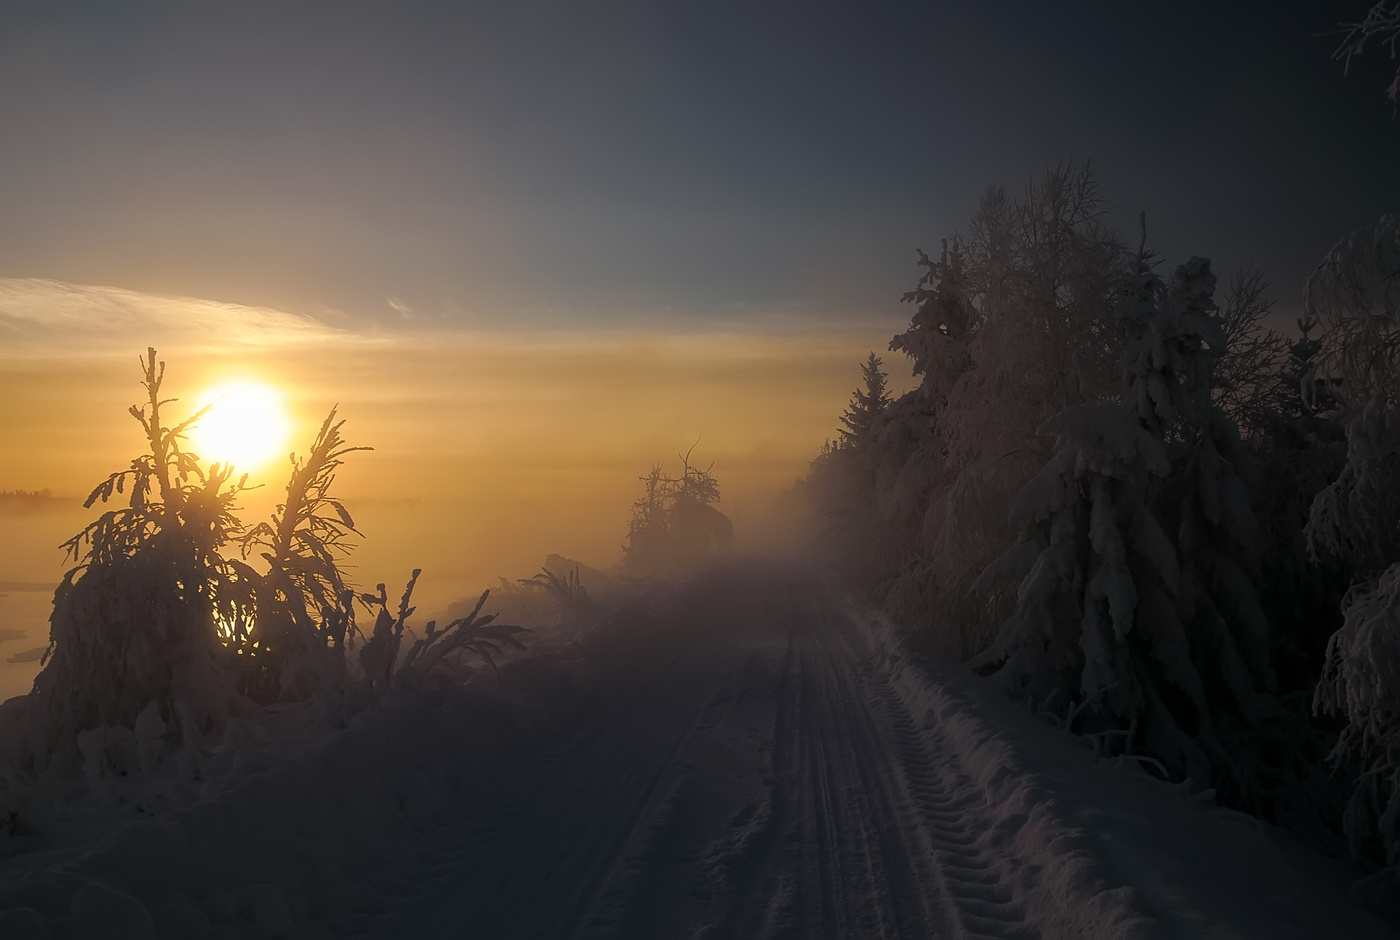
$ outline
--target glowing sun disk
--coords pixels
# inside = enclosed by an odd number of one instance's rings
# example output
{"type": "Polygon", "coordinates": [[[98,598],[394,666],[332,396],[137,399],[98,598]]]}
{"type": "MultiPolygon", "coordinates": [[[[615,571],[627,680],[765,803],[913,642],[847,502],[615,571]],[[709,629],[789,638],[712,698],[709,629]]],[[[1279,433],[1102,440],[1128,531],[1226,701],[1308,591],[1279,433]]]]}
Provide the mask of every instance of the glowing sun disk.
{"type": "Polygon", "coordinates": [[[290,423],[279,394],[267,385],[251,382],[237,382],[218,386],[198,400],[212,407],[189,432],[189,447],[206,463],[231,464],[239,472],[251,471],[286,452],[290,423]]]}

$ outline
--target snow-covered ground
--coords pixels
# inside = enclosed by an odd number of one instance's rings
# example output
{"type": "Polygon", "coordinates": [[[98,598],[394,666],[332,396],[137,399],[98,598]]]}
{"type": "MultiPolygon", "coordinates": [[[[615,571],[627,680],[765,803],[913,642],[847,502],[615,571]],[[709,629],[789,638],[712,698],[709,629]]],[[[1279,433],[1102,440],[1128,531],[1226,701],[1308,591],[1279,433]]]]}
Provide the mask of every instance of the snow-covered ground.
{"type": "Polygon", "coordinates": [[[959,667],[914,657],[882,621],[807,573],[753,566],[709,575],[667,593],[641,597],[584,632],[544,636],[533,653],[506,666],[501,684],[486,672],[466,688],[402,689],[338,729],[309,709],[291,709],[265,724],[235,726],[229,746],[200,762],[187,755],[148,777],[95,780],[60,812],[45,812],[48,792],[13,795],[20,825],[0,846],[0,937],[430,937],[836,938],[1391,937],[1395,929],[1346,900],[1349,872],[1269,827],[1133,770],[1099,761],[1070,735],[1043,724],[959,667]]]}

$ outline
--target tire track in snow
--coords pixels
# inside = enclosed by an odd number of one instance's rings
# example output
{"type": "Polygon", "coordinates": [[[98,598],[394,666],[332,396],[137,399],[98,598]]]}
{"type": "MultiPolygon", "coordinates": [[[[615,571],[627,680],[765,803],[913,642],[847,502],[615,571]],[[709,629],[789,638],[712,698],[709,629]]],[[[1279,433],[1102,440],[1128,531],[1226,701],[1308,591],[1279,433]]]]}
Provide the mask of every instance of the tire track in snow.
{"type": "Polygon", "coordinates": [[[931,755],[911,716],[901,706],[852,623],[831,604],[804,603],[796,610],[792,642],[801,652],[804,721],[797,742],[809,752],[810,809],[805,815],[827,831],[829,850],[816,852],[829,886],[799,932],[803,936],[937,937],[1034,937],[1013,896],[978,844],[980,834],[991,827],[991,818],[979,813],[978,796],[967,781],[949,781],[942,770],[949,755],[931,755]],[[833,784],[842,792],[838,800],[830,800],[833,784]]]}
{"type": "Polygon", "coordinates": [[[815,599],[793,592],[782,607],[786,644],[779,702],[773,728],[773,806],[766,839],[756,840],[751,857],[737,867],[733,895],[743,899],[706,937],[905,937],[1028,938],[1036,935],[1014,901],[1014,895],[979,845],[979,833],[991,828],[991,817],[980,814],[968,782],[944,780],[911,717],[901,706],[853,624],[823,595],[815,599]]]}
{"type": "Polygon", "coordinates": [[[986,846],[984,838],[994,825],[995,817],[986,804],[986,794],[980,791],[967,775],[956,771],[956,757],[937,733],[933,741],[944,746],[930,749],[928,739],[920,733],[912,717],[887,685],[878,689],[885,699],[895,742],[905,773],[905,781],[917,805],[939,867],[941,886],[960,917],[960,936],[979,938],[1035,937],[1039,934],[1025,921],[1023,908],[998,870],[997,860],[986,846]]]}
{"type": "Polygon", "coordinates": [[[436,882],[447,895],[429,917],[396,923],[384,936],[441,936],[455,926],[473,936],[631,940],[635,938],[963,938],[967,940],[1032,940],[1040,935],[1026,915],[1014,867],[995,838],[1000,815],[960,765],[959,745],[937,726],[920,724],[895,685],[889,660],[877,655],[863,629],[825,592],[810,585],[733,587],[714,596],[701,585],[657,613],[653,641],[646,650],[607,649],[623,659],[604,674],[634,676],[626,695],[597,682],[593,691],[612,698],[560,748],[500,781],[485,816],[456,830],[436,882]]]}

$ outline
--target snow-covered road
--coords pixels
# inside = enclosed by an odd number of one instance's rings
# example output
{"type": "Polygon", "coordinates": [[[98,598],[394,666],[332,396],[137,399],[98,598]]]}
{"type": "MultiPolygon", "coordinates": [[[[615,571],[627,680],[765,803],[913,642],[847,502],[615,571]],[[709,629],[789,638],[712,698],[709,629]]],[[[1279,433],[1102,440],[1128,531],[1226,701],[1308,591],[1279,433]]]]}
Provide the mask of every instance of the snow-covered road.
{"type": "Polygon", "coordinates": [[[946,729],[917,717],[856,623],[809,585],[754,591],[729,580],[673,599],[632,654],[620,658],[633,674],[595,677],[597,691],[611,689],[585,725],[559,751],[500,782],[486,809],[443,835],[454,887],[411,922],[413,936],[451,936],[455,925],[472,925],[473,935],[487,937],[1036,937],[1018,871],[1028,861],[1003,853],[1004,819],[963,767],[946,729]]]}
{"type": "Polygon", "coordinates": [[[42,835],[12,839],[0,862],[1,936],[43,936],[553,938],[838,938],[1389,937],[1393,930],[1345,901],[1345,872],[1259,823],[1189,797],[1185,790],[1097,760],[1068,735],[1042,724],[959,669],[911,656],[885,625],[806,574],[731,569],[626,610],[571,642],[557,641],[467,692],[399,692],[343,729],[296,743],[229,749],[194,776],[172,767],[159,781],[115,781],[105,804],[80,807],[42,835]]]}

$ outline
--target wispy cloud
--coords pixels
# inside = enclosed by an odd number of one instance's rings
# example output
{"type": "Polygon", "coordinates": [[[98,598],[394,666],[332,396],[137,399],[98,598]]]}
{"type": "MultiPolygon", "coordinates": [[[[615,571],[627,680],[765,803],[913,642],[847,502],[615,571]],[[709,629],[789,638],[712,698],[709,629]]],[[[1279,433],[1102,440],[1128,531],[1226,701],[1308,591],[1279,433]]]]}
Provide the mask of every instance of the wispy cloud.
{"type": "Polygon", "coordinates": [[[333,328],[315,319],[274,309],[193,298],[150,294],[114,287],[71,284],[52,280],[28,278],[0,278],[0,356],[77,355],[118,351],[129,353],[133,340],[167,349],[227,350],[230,345],[250,348],[295,346],[358,339],[358,334],[333,328]]]}

